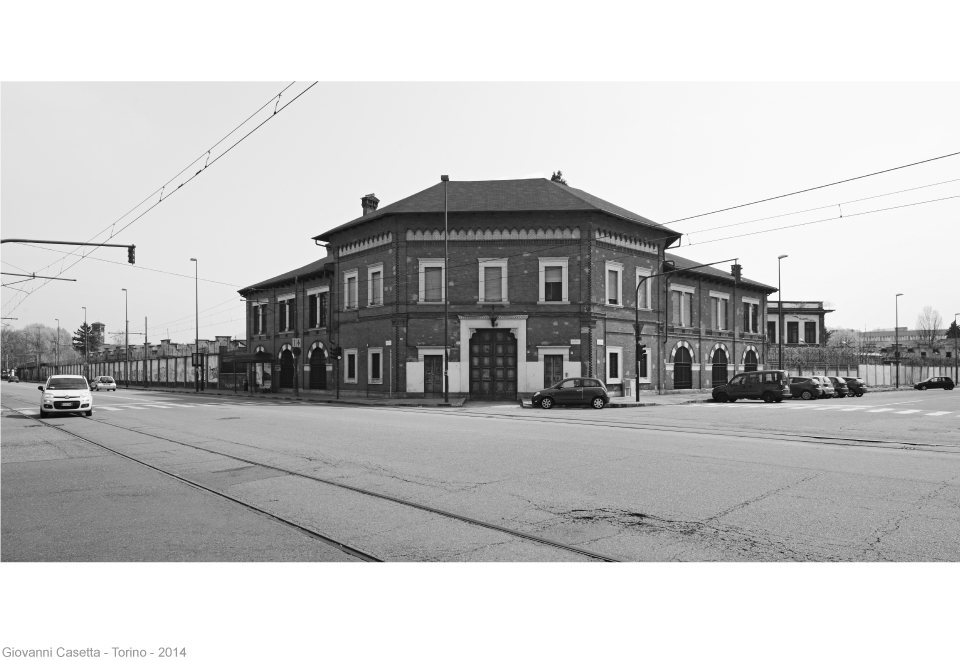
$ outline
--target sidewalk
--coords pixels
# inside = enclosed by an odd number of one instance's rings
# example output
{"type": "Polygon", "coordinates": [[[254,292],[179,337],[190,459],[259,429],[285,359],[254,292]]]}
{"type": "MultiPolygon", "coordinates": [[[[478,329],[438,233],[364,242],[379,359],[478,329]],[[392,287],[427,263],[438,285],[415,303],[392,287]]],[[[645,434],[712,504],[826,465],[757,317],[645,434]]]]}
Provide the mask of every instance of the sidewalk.
{"type": "MultiPolygon", "coordinates": [[[[617,397],[612,397],[606,407],[611,408],[626,408],[694,404],[711,402],[712,398],[710,394],[711,390],[669,390],[660,395],[655,391],[642,391],[637,402],[636,395],[617,397]]],[[[528,408],[532,407],[532,399],[524,398],[521,402],[521,407],[528,408]]]]}
{"type": "Polygon", "coordinates": [[[220,397],[241,398],[257,400],[276,400],[299,401],[311,403],[329,403],[366,406],[423,407],[464,407],[465,398],[451,398],[449,403],[445,403],[442,397],[432,398],[390,398],[358,396],[341,392],[339,399],[333,394],[319,394],[303,392],[295,396],[292,392],[274,393],[253,393],[241,391],[235,392],[231,389],[222,390],[209,388],[197,393],[193,388],[132,385],[128,388],[120,385],[116,391],[120,392],[128,390],[160,392],[207,397],[220,397]]]}

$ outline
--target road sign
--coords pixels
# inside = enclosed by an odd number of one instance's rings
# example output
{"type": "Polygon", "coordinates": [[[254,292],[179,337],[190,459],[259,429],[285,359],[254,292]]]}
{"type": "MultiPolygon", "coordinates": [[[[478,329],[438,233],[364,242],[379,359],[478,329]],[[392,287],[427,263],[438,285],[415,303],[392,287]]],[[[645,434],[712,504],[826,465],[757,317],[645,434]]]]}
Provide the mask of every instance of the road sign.
{"type": "Polygon", "coordinates": [[[298,337],[294,337],[293,339],[292,337],[292,346],[295,348],[301,348],[302,346],[302,339],[298,337]]]}

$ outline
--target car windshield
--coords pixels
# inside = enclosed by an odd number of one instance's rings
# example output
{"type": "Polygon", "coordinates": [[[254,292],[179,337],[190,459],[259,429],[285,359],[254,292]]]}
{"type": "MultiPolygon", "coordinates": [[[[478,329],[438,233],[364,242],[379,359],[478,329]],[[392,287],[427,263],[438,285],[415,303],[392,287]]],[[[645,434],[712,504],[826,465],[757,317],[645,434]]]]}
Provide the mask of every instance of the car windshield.
{"type": "Polygon", "coordinates": [[[841,377],[833,377],[834,381],[838,384],[842,385],[846,384],[846,381],[841,377]]]}
{"type": "Polygon", "coordinates": [[[63,390],[86,389],[87,387],[86,382],[82,379],[51,379],[48,383],[46,389],[51,390],[63,390]]]}
{"type": "Polygon", "coordinates": [[[101,380],[101,382],[108,383],[112,383],[114,382],[112,378],[110,377],[102,377],[101,380]]]}

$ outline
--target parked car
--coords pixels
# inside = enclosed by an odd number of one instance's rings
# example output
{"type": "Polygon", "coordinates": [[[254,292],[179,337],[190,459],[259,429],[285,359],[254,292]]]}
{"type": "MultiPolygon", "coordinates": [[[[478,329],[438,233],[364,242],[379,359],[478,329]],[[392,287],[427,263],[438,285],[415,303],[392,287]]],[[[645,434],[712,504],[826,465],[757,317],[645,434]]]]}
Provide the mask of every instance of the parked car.
{"type": "Polygon", "coordinates": [[[822,388],[819,380],[815,381],[812,377],[790,377],[789,387],[794,398],[799,398],[804,400],[808,400],[822,398],[823,394],[822,388]]]}
{"type": "Polygon", "coordinates": [[[712,397],[716,402],[734,402],[741,398],[746,399],[762,399],[765,403],[780,402],[785,398],[791,398],[792,396],[786,372],[777,370],[751,372],[737,375],[727,383],[713,388],[712,397]]]}
{"type": "Polygon", "coordinates": [[[109,376],[98,376],[91,384],[91,389],[98,391],[104,390],[107,391],[116,391],[117,385],[114,379],[109,376]]]}
{"type": "Polygon", "coordinates": [[[16,374],[11,373],[6,378],[8,382],[20,383],[20,380],[16,374]]]}
{"type": "Polygon", "coordinates": [[[37,387],[43,392],[40,403],[40,417],[42,418],[56,412],[83,412],[87,417],[92,416],[93,408],[92,398],[87,380],[83,376],[75,375],[56,375],[48,378],[45,384],[37,387]]]}
{"type": "Polygon", "coordinates": [[[843,377],[852,396],[854,395],[860,397],[869,391],[865,383],[864,379],[856,377],[851,377],[843,377]]]}
{"type": "Polygon", "coordinates": [[[846,382],[846,379],[842,377],[827,376],[835,390],[835,396],[838,398],[844,398],[852,394],[846,382]]]}
{"type": "Polygon", "coordinates": [[[923,390],[935,388],[941,388],[947,390],[952,390],[955,385],[951,377],[940,376],[929,378],[914,385],[914,389],[923,390]]]}
{"type": "Polygon", "coordinates": [[[603,409],[609,402],[610,398],[606,388],[601,381],[593,378],[568,378],[540,391],[535,392],[532,401],[534,406],[549,409],[556,405],[590,405],[596,409],[603,409]]]}
{"type": "Polygon", "coordinates": [[[836,391],[831,381],[828,377],[820,375],[821,376],[811,376],[810,378],[819,382],[822,391],[821,398],[834,398],[836,391]]]}

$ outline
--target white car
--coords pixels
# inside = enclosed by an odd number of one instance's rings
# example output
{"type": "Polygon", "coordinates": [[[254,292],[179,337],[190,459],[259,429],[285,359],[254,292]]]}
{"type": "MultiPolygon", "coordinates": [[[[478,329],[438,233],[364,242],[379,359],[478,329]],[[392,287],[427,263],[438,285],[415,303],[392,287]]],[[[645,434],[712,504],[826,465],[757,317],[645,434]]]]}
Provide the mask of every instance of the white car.
{"type": "Polygon", "coordinates": [[[100,376],[95,379],[91,385],[91,388],[97,391],[116,391],[117,385],[114,379],[109,376],[100,376]]]}
{"type": "Polygon", "coordinates": [[[75,375],[56,375],[48,378],[45,385],[37,386],[42,392],[40,407],[40,418],[46,417],[53,413],[62,413],[81,412],[88,416],[92,416],[93,409],[92,396],[88,383],[83,376],[75,375]]]}

